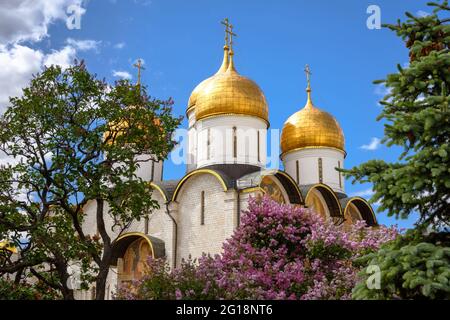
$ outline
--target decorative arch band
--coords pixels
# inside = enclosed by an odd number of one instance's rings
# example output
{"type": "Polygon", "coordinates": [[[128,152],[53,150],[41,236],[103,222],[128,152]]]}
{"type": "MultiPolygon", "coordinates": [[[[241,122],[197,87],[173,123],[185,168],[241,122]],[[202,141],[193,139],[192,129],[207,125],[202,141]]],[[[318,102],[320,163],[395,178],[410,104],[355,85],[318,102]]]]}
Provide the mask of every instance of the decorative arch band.
{"type": "Polygon", "coordinates": [[[329,186],[322,184],[314,184],[308,191],[305,197],[305,201],[306,201],[313,190],[316,190],[321,193],[321,194],[325,200],[330,211],[330,215],[336,218],[340,218],[344,217],[342,208],[338,198],[337,197],[335,193],[329,186]]]}
{"type": "Polygon", "coordinates": [[[156,184],[152,182],[150,182],[150,186],[154,189],[156,189],[161,195],[165,201],[166,202],[168,202],[168,198],[166,193],[163,191],[161,187],[156,184]]]}
{"type": "Polygon", "coordinates": [[[122,257],[129,246],[135,241],[139,239],[142,239],[147,242],[150,248],[152,258],[160,258],[165,256],[165,245],[163,241],[140,232],[129,232],[131,233],[126,233],[119,237],[113,242],[112,247],[112,265],[117,265],[118,258],[122,257]]]}
{"type": "Polygon", "coordinates": [[[227,191],[228,189],[226,182],[220,174],[213,170],[207,169],[200,169],[193,171],[186,175],[178,184],[174,192],[172,199],[172,201],[176,201],[178,195],[184,183],[192,177],[201,174],[209,174],[214,176],[220,183],[224,191],[227,191]]]}
{"type": "Polygon", "coordinates": [[[301,192],[297,184],[291,176],[285,172],[277,170],[276,170],[266,174],[263,173],[263,176],[274,176],[278,179],[285,189],[288,195],[290,202],[294,204],[304,204],[304,200],[302,196],[301,192]]]}
{"type": "Polygon", "coordinates": [[[344,216],[347,216],[347,212],[351,204],[355,205],[360,213],[362,217],[366,222],[368,226],[374,226],[378,225],[376,217],[374,212],[371,206],[368,202],[368,201],[361,197],[354,197],[349,200],[345,206],[344,211],[344,216]]]}

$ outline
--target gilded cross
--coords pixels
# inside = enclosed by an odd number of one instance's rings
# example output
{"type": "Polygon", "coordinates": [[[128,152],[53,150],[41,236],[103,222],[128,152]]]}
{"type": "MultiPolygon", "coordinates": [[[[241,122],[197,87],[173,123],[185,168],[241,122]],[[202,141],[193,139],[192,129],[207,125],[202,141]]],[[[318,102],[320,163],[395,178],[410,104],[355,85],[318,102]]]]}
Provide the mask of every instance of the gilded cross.
{"type": "Polygon", "coordinates": [[[311,74],[312,76],[311,70],[308,64],[305,67],[305,71],[304,69],[307,78],[308,88],[310,88],[310,80],[311,74]]]}
{"type": "Polygon", "coordinates": [[[138,59],[136,63],[133,66],[137,68],[138,70],[137,86],[138,85],[142,84],[141,83],[141,70],[145,70],[145,68],[143,66],[143,61],[140,59],[138,59]]]}
{"type": "Polygon", "coordinates": [[[226,18],[220,23],[224,25],[226,29],[225,30],[225,42],[226,46],[229,46],[229,29],[230,27],[229,20],[230,19],[226,18]]]}
{"type": "Polygon", "coordinates": [[[238,36],[234,33],[233,32],[233,24],[232,26],[230,23],[229,28],[227,32],[229,34],[230,38],[230,49],[232,52],[233,40],[233,36],[237,37],[238,36]]]}

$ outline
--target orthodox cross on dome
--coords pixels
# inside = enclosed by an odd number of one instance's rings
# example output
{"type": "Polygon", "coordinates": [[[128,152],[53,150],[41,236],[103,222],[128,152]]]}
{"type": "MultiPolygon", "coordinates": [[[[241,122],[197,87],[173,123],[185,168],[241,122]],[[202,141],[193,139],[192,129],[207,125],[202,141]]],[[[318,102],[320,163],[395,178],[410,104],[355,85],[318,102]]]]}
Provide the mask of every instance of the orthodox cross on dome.
{"type": "Polygon", "coordinates": [[[306,64],[305,68],[304,72],[305,71],[306,76],[307,80],[308,90],[311,90],[310,82],[310,78],[312,74],[311,70],[308,64],[306,64]]]}
{"type": "Polygon", "coordinates": [[[135,64],[132,66],[135,67],[139,70],[138,71],[137,81],[136,85],[139,86],[141,85],[141,70],[145,70],[145,68],[143,66],[143,61],[139,58],[135,64]]]}
{"type": "Polygon", "coordinates": [[[307,81],[307,90],[306,88],[307,94],[307,106],[309,107],[313,107],[313,105],[311,97],[311,77],[312,73],[310,68],[308,64],[306,64],[304,71],[306,75],[307,81]]]}
{"type": "Polygon", "coordinates": [[[226,18],[220,23],[223,24],[225,27],[225,44],[228,48],[229,44],[229,29],[230,27],[229,20],[230,19],[226,18]]]}
{"type": "Polygon", "coordinates": [[[238,36],[234,33],[233,32],[233,25],[229,23],[229,19],[227,18],[220,22],[225,26],[225,38],[226,46],[229,47],[231,52],[232,52],[233,40],[233,36],[238,36]]]}
{"type": "Polygon", "coordinates": [[[233,25],[230,24],[228,31],[227,31],[230,37],[230,52],[233,52],[233,36],[237,37],[238,36],[234,33],[233,32],[233,25]]]}

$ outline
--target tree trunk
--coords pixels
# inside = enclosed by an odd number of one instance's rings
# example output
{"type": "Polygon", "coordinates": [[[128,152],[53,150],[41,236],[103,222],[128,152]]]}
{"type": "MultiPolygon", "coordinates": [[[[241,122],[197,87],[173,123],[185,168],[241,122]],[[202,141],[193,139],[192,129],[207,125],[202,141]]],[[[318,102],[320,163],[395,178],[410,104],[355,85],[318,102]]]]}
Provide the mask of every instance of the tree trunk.
{"type": "Polygon", "coordinates": [[[30,268],[30,272],[38,279],[48,286],[50,288],[59,291],[62,295],[64,300],[75,300],[74,295],[73,289],[69,289],[68,282],[70,276],[67,272],[67,268],[66,264],[61,265],[61,261],[55,263],[56,271],[61,280],[56,283],[51,281],[42,275],[33,268],[30,268]]]}
{"type": "Polygon", "coordinates": [[[66,287],[63,287],[61,291],[63,296],[63,299],[66,300],[75,300],[74,296],[74,292],[73,289],[70,289],[66,287]]]}
{"type": "Polygon", "coordinates": [[[68,266],[66,262],[62,256],[57,253],[55,255],[55,260],[56,260],[55,264],[57,272],[58,273],[61,280],[60,289],[61,292],[64,300],[75,300],[74,295],[74,289],[69,287],[69,283],[71,275],[68,272],[68,266]]]}
{"type": "Polygon", "coordinates": [[[96,281],[96,300],[105,300],[106,288],[106,282],[109,271],[109,265],[107,266],[102,266],[99,271],[96,281]]]}
{"type": "Polygon", "coordinates": [[[61,290],[62,295],[64,300],[75,300],[74,296],[74,292],[73,288],[69,288],[68,283],[70,277],[66,270],[66,268],[60,275],[62,279],[61,284],[62,285],[61,290]]]}
{"type": "Polygon", "coordinates": [[[17,285],[19,284],[22,278],[22,276],[24,268],[20,268],[17,272],[15,276],[14,284],[15,283],[17,285]]]}
{"type": "Polygon", "coordinates": [[[111,239],[107,233],[103,214],[104,210],[104,199],[97,199],[97,228],[103,242],[103,253],[101,261],[99,265],[99,271],[96,280],[96,300],[104,300],[106,291],[106,283],[109,271],[112,256],[111,239]]]}

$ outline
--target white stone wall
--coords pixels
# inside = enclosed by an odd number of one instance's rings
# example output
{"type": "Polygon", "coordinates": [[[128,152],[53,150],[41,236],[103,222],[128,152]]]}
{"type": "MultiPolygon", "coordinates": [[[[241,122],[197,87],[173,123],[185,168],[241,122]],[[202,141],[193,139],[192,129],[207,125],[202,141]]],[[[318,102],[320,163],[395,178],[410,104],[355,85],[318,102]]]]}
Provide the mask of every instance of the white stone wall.
{"type": "MultiPolygon", "coordinates": [[[[165,245],[166,256],[169,264],[172,266],[173,260],[173,249],[174,245],[173,241],[174,237],[174,224],[166,212],[166,207],[164,198],[158,190],[154,190],[152,194],[153,199],[157,200],[160,206],[160,208],[153,211],[148,220],[148,234],[164,241],[165,245]]],[[[83,223],[83,229],[86,234],[93,235],[97,232],[96,215],[97,206],[95,201],[90,201],[84,208],[85,217],[83,223]]],[[[106,287],[106,299],[112,299],[113,295],[116,290],[117,282],[117,268],[111,267],[108,276],[106,287]]],[[[146,225],[146,219],[142,219],[139,221],[134,221],[124,233],[134,232],[145,233],[146,225]]],[[[118,230],[115,232],[111,231],[111,227],[113,222],[112,218],[106,213],[109,207],[106,203],[105,205],[105,214],[104,216],[106,227],[110,235],[113,240],[118,237],[118,230]]],[[[76,290],[75,295],[76,299],[83,300],[88,300],[92,298],[93,291],[92,290],[86,291],[76,290]]]]}
{"type": "Polygon", "coordinates": [[[236,204],[236,190],[230,190],[225,192],[217,178],[210,174],[205,173],[192,176],[183,186],[177,198],[178,205],[176,214],[176,218],[178,223],[178,242],[177,265],[179,265],[182,258],[187,259],[190,255],[194,258],[200,257],[203,252],[214,254],[222,252],[222,244],[226,239],[230,237],[237,223],[236,204]],[[205,223],[201,226],[201,192],[205,190],[205,223]]]}
{"type": "Polygon", "coordinates": [[[260,191],[244,192],[241,191],[240,194],[240,215],[242,218],[242,212],[247,210],[248,208],[248,202],[250,197],[252,197],[254,198],[262,194],[260,191]]]}
{"type": "Polygon", "coordinates": [[[215,164],[249,164],[257,166],[264,167],[266,163],[267,151],[267,123],[260,119],[255,117],[234,115],[224,115],[200,120],[195,123],[195,133],[191,135],[197,137],[197,144],[195,148],[197,164],[197,168],[215,164]],[[237,144],[237,153],[235,158],[234,147],[233,131],[234,126],[236,128],[237,144]],[[259,133],[259,149],[257,142],[259,133]],[[208,139],[210,144],[208,153],[208,139]]]}
{"type": "Polygon", "coordinates": [[[96,214],[97,206],[96,201],[89,201],[83,208],[84,217],[83,219],[82,228],[85,233],[93,235],[96,234],[97,228],[96,218],[96,214]]]}
{"type": "MultiPolygon", "coordinates": [[[[159,239],[165,242],[165,250],[167,261],[171,266],[173,262],[173,252],[174,224],[167,213],[167,210],[165,200],[161,194],[158,190],[153,190],[152,198],[158,201],[160,208],[153,211],[149,217],[148,222],[148,235],[159,239]]],[[[145,234],[146,228],[146,219],[142,219],[139,221],[134,221],[126,231],[127,232],[139,232],[145,234]]]]}
{"type": "Polygon", "coordinates": [[[195,126],[196,119],[195,116],[195,109],[191,109],[187,115],[188,119],[188,145],[187,166],[187,171],[189,172],[196,169],[197,167],[197,136],[195,126]]]}
{"type": "Polygon", "coordinates": [[[141,178],[145,181],[161,181],[163,177],[162,178],[163,170],[163,161],[155,162],[157,161],[148,160],[152,158],[147,155],[141,155],[136,157],[137,161],[143,161],[139,163],[139,167],[136,171],[136,175],[141,178]]]}
{"type": "MultiPolygon", "coordinates": [[[[82,226],[83,230],[86,234],[93,235],[97,233],[97,227],[96,214],[97,206],[96,201],[91,201],[86,204],[83,209],[84,215],[82,226]]],[[[120,229],[116,228],[112,232],[111,228],[113,225],[113,221],[112,217],[108,213],[110,208],[107,202],[104,205],[104,217],[106,228],[112,240],[119,236],[120,229]]],[[[162,196],[158,190],[153,190],[152,194],[152,198],[158,201],[160,208],[154,210],[150,219],[158,219],[153,217],[153,215],[158,216],[164,216],[166,208],[165,205],[165,201],[162,196]]],[[[145,220],[143,217],[140,221],[134,220],[125,232],[138,232],[145,233],[145,220]]],[[[149,231],[151,225],[149,222],[149,231]]]]}
{"type": "MultiPolygon", "coordinates": [[[[91,201],[83,207],[84,214],[84,219],[82,225],[83,230],[85,234],[93,236],[97,233],[97,222],[96,217],[97,205],[96,201],[91,201]]],[[[105,201],[104,206],[104,215],[105,227],[112,240],[119,236],[120,229],[114,227],[114,231],[111,230],[114,223],[112,217],[108,213],[110,209],[109,205],[105,201]]]]}
{"type": "MultiPolygon", "coordinates": [[[[174,235],[173,222],[167,214],[166,209],[165,201],[160,192],[155,189],[152,194],[152,198],[158,201],[160,208],[153,211],[148,220],[148,235],[161,239],[165,242],[166,255],[170,264],[172,263],[173,245],[172,241],[174,235]]],[[[85,217],[83,224],[83,229],[86,234],[94,235],[97,231],[96,222],[96,201],[91,201],[84,207],[85,217]]],[[[135,220],[130,225],[123,233],[137,232],[145,234],[146,228],[146,219],[143,218],[139,221],[135,220]]],[[[110,215],[106,213],[109,207],[106,203],[105,205],[105,214],[104,216],[106,228],[110,235],[112,240],[118,237],[119,233],[119,230],[111,231],[111,228],[113,221],[110,215]]]]}
{"type": "Polygon", "coordinates": [[[337,168],[340,160],[341,168],[344,168],[344,152],[336,149],[328,148],[323,148],[319,148],[303,149],[291,152],[287,154],[283,157],[283,161],[285,170],[294,180],[297,180],[296,167],[296,161],[299,160],[299,184],[302,185],[314,184],[319,183],[319,163],[318,159],[322,157],[322,166],[323,184],[329,185],[334,191],[345,193],[344,178],[335,168],[337,168]],[[339,176],[341,175],[341,185],[339,182],[339,176]]]}

